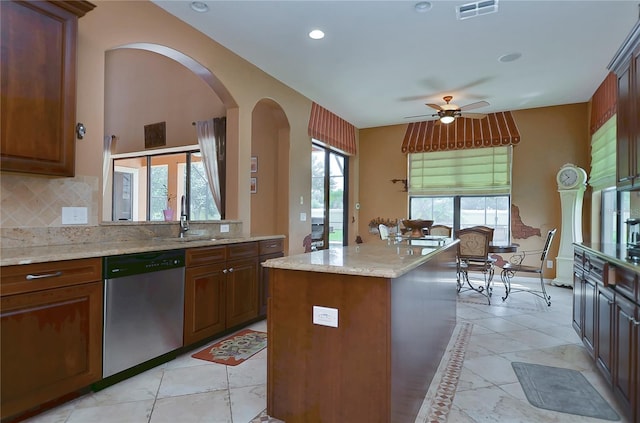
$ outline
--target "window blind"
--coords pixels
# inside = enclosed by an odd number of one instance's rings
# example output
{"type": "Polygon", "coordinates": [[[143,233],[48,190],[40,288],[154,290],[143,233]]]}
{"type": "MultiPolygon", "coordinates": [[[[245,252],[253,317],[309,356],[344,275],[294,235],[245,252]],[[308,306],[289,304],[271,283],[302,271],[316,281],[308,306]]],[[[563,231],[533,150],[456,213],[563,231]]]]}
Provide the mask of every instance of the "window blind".
{"type": "Polygon", "coordinates": [[[590,177],[588,182],[592,187],[594,191],[596,191],[616,186],[616,115],[610,118],[592,135],[591,142],[591,168],[590,177]]]}
{"type": "Polygon", "coordinates": [[[409,165],[409,193],[415,195],[463,195],[510,194],[511,180],[512,147],[508,146],[463,150],[457,150],[422,153],[413,153],[408,155],[409,165]]]}

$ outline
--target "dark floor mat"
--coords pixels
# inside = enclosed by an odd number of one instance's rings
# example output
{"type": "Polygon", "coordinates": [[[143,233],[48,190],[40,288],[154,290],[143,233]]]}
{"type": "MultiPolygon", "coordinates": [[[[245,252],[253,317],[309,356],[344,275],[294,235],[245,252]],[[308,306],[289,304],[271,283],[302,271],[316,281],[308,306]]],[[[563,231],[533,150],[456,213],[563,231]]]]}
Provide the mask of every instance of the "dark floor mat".
{"type": "Polygon", "coordinates": [[[512,362],[512,366],[529,401],[532,405],[544,409],[614,421],[621,419],[606,401],[580,372],[575,370],[518,362],[512,362]]]}

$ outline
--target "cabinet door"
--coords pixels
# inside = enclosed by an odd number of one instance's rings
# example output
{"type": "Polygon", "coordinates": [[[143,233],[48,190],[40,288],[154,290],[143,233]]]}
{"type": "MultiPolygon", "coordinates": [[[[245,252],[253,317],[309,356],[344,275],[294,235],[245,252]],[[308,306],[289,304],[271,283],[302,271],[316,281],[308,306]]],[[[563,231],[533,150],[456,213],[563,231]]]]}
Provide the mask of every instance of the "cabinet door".
{"type": "Polygon", "coordinates": [[[634,397],[637,388],[636,369],[638,357],[638,329],[636,305],[620,295],[616,297],[615,306],[616,317],[615,318],[615,330],[616,342],[615,346],[614,375],[614,392],[629,415],[631,415],[631,411],[632,403],[635,403],[634,397]]]}
{"type": "Polygon", "coordinates": [[[1,143],[1,164],[3,170],[61,176],[73,176],[75,164],[75,139],[74,132],[75,120],[76,48],[77,16],[48,2],[25,2],[1,1],[0,5],[2,54],[1,59],[1,83],[2,101],[0,109],[1,143]]]}
{"type": "Polygon", "coordinates": [[[583,307],[584,311],[583,328],[583,342],[589,353],[593,358],[595,355],[595,320],[596,316],[595,312],[596,286],[594,282],[586,278],[584,285],[584,300],[583,307]]]}
{"type": "MultiPolygon", "coordinates": [[[[266,316],[267,310],[267,303],[269,291],[269,268],[267,268],[260,266],[259,271],[259,316],[266,316]]],[[[284,253],[281,252],[277,253],[267,255],[260,256],[260,263],[272,258],[283,257],[284,253]]]]}
{"type": "Polygon", "coordinates": [[[618,89],[617,112],[617,159],[617,171],[618,187],[627,187],[631,185],[633,174],[630,161],[631,163],[634,152],[631,149],[631,133],[632,127],[631,104],[631,71],[628,63],[626,68],[618,74],[618,89]]]}
{"type": "Polygon", "coordinates": [[[226,267],[224,263],[187,268],[185,272],[185,289],[184,344],[186,346],[221,332],[225,329],[226,302],[225,295],[226,267]]]}
{"type": "MultiPolygon", "coordinates": [[[[640,44],[634,52],[631,64],[631,88],[632,92],[631,101],[632,105],[631,116],[630,141],[632,143],[634,151],[634,164],[635,176],[636,178],[640,177],[640,121],[638,117],[640,114],[640,44]]],[[[634,183],[635,188],[640,186],[640,180],[636,179],[634,183]]]]}
{"type": "Polygon", "coordinates": [[[228,328],[233,327],[246,322],[258,316],[258,257],[250,259],[236,260],[227,262],[226,303],[226,323],[228,328]]]}
{"type": "Polygon", "coordinates": [[[102,368],[103,282],[94,282],[85,284],[1,297],[0,329],[1,343],[1,408],[2,418],[20,413],[30,408],[61,397],[100,380],[102,368]]]}
{"type": "Polygon", "coordinates": [[[573,304],[572,325],[581,340],[583,336],[583,306],[585,287],[581,269],[574,267],[573,286],[573,304]]]}
{"type": "Polygon", "coordinates": [[[612,290],[598,284],[597,288],[596,333],[596,364],[599,369],[608,382],[612,383],[612,368],[611,370],[613,352],[614,318],[614,294],[612,290]]]}

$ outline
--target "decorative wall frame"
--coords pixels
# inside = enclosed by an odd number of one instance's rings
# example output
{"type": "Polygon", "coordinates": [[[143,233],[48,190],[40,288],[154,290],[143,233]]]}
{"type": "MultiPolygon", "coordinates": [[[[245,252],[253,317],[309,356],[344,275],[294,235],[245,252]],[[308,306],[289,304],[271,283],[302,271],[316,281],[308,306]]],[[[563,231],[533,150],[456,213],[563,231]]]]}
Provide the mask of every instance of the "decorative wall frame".
{"type": "Polygon", "coordinates": [[[166,122],[161,122],[147,125],[144,126],[145,148],[153,148],[162,147],[166,145],[166,122]]]}

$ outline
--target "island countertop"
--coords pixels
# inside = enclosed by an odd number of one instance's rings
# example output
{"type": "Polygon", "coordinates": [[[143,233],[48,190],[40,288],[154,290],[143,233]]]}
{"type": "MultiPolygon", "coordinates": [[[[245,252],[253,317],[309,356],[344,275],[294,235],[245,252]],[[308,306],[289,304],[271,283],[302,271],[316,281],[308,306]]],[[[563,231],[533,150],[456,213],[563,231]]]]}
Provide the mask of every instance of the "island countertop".
{"type": "Polygon", "coordinates": [[[389,278],[397,278],[419,266],[444,249],[453,248],[458,240],[447,242],[444,246],[409,245],[405,244],[388,245],[384,242],[334,248],[267,260],[263,263],[263,267],[293,270],[389,278]]]}

